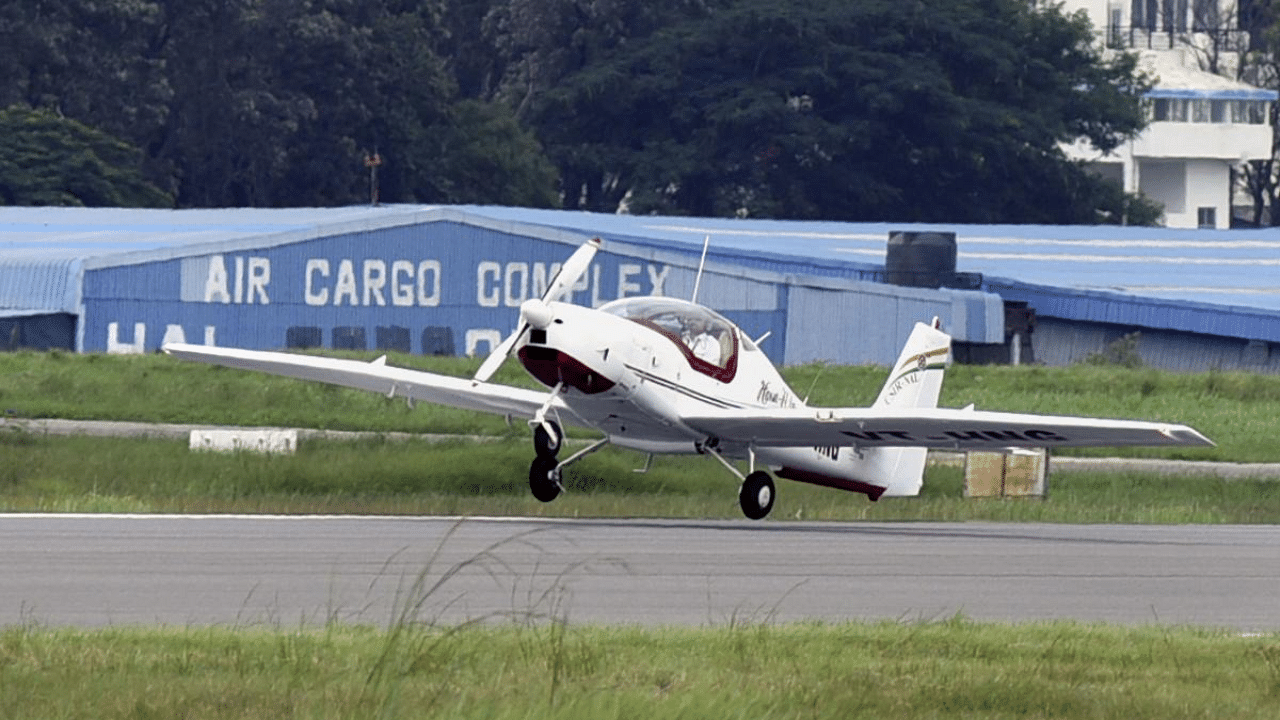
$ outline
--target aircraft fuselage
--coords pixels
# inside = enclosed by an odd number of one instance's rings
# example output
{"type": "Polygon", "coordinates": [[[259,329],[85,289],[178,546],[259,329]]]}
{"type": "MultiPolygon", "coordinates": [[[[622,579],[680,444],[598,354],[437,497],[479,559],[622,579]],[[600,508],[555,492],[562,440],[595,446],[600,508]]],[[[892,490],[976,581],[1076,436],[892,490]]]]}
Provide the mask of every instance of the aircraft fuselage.
{"type": "Polygon", "coordinates": [[[688,426],[680,419],[713,408],[796,408],[805,406],[754,342],[724,318],[700,306],[674,298],[630,298],[593,309],[562,303],[550,303],[554,318],[544,329],[534,329],[515,350],[520,362],[533,377],[549,387],[562,386],[560,398],[580,423],[606,434],[612,444],[651,453],[697,453],[710,441],[724,457],[753,460],[776,469],[782,477],[879,496],[885,489],[859,480],[861,460],[851,447],[754,448],[749,441],[720,442],[688,426]],[[697,346],[686,324],[706,320],[714,342],[697,346]]]}

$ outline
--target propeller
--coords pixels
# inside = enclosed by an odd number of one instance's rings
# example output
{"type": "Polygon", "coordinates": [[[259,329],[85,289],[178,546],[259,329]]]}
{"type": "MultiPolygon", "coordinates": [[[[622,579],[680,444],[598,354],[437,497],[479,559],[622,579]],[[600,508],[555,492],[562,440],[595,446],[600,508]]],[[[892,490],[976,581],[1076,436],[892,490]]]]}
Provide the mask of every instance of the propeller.
{"type": "Polygon", "coordinates": [[[549,303],[558,298],[571,288],[587,270],[601,243],[600,238],[593,238],[578,248],[563,265],[541,298],[531,298],[522,304],[516,329],[492,351],[477,371],[472,384],[486,382],[510,355],[523,334],[531,328],[545,329],[554,319],[554,313],[549,303]]]}

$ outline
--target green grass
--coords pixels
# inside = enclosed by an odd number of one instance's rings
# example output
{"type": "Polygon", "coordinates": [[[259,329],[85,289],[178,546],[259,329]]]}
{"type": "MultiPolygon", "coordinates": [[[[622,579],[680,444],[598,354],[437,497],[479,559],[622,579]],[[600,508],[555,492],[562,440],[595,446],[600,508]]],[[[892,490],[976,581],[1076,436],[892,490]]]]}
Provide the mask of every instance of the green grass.
{"type": "MultiPolygon", "coordinates": [[[[0,353],[0,410],[21,417],[301,427],[325,429],[424,432],[507,433],[505,420],[486,414],[419,404],[412,409],[402,400],[389,400],[381,395],[269,375],[179,361],[164,355],[77,355],[57,352],[45,353],[0,353]]],[[[459,375],[473,373],[479,362],[464,358],[438,358],[403,355],[395,357],[394,364],[459,375]]],[[[508,363],[495,380],[533,387],[533,383],[515,363],[508,363]]]]}
{"type": "MultiPolygon", "coordinates": [[[[534,500],[527,489],[528,439],[516,438],[484,443],[368,440],[303,442],[295,455],[191,452],[185,441],[86,437],[52,437],[0,431],[0,511],[244,513],[368,513],[387,514],[738,518],[737,481],[709,457],[658,457],[647,474],[633,472],[644,458],[632,452],[607,449],[568,469],[565,481],[567,492],[549,505],[534,500]]],[[[963,498],[963,474],[958,467],[930,466],[920,498],[886,498],[872,504],[864,496],[788,482],[780,483],[774,519],[837,520],[989,520],[1091,523],[1280,523],[1280,482],[1125,474],[1070,473],[1053,475],[1047,500],[976,500],[963,498]]]]}
{"type": "Polygon", "coordinates": [[[956,618],[936,623],[748,624],[702,629],[585,628],[556,622],[499,622],[440,629],[408,622],[383,629],[338,626],[292,630],[272,628],[45,629],[32,625],[0,629],[0,716],[7,719],[292,718],[814,718],[1112,718],[1128,720],[1204,717],[1272,719],[1280,715],[1280,636],[1241,638],[1219,631],[1144,627],[1124,628],[1063,622],[1016,625],[975,624],[956,618]]]}
{"type": "MultiPolygon", "coordinates": [[[[380,395],[259,374],[181,362],[161,355],[119,356],[21,352],[0,354],[0,410],[15,416],[284,426],[385,431],[487,433],[509,439],[487,444],[368,441],[353,443],[306,441],[294,457],[191,453],[182,441],[43,437],[0,427],[0,511],[248,512],[553,515],[560,516],[738,517],[735,479],[706,457],[659,457],[647,475],[631,472],[644,461],[638,454],[608,449],[569,469],[566,495],[547,506],[530,499],[526,484],[529,455],[527,427],[484,414],[390,400],[380,395]]],[[[1183,375],[1103,366],[1062,368],[954,366],[944,387],[943,404],[1021,411],[1145,418],[1188,422],[1219,442],[1217,449],[1131,450],[1124,454],[1238,461],[1280,461],[1280,377],[1215,373],[1183,375]]],[[[1172,523],[1280,523],[1280,482],[1095,474],[1054,475],[1048,501],[976,501],[964,499],[958,469],[930,468],[922,497],[869,503],[861,496],[783,482],[775,519],[964,520],[1172,523]]],[[[865,405],[877,393],[886,372],[881,368],[808,365],[785,370],[797,392],[828,405],[865,405]]],[[[395,363],[458,375],[473,373],[476,360],[398,356],[395,363]]],[[[497,380],[528,387],[535,385],[515,363],[506,364],[497,380]]]]}
{"type": "MultiPolygon", "coordinates": [[[[483,433],[523,435],[524,427],[509,428],[501,417],[420,404],[415,408],[380,395],[254,373],[181,362],[163,355],[123,356],[19,352],[0,354],[0,411],[27,418],[99,419],[386,431],[483,433]]],[[[947,373],[941,405],[957,407],[973,403],[983,409],[1174,421],[1192,425],[1215,440],[1217,449],[1101,449],[1075,453],[1280,463],[1280,377],[1238,373],[1175,374],[1148,369],[1085,365],[1063,368],[956,365],[947,373]]],[[[786,368],[783,373],[799,394],[820,405],[864,405],[873,400],[887,372],[877,367],[808,365],[786,368]]],[[[464,376],[474,372],[479,360],[395,355],[393,364],[464,376]]],[[[527,387],[537,387],[516,363],[506,363],[495,380],[527,387]]]]}

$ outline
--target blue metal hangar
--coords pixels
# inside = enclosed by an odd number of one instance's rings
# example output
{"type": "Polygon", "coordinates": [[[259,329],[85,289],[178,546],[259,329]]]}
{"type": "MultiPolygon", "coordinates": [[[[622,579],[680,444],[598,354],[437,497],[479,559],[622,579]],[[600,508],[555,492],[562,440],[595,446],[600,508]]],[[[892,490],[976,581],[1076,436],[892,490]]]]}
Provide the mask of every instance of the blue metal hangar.
{"type": "Polygon", "coordinates": [[[704,238],[711,244],[698,301],[722,312],[754,337],[775,362],[891,363],[914,322],[939,317],[955,341],[959,361],[1074,363],[1127,336],[1148,365],[1178,370],[1231,369],[1280,373],[1280,233],[1268,230],[1209,231],[1111,227],[894,225],[610,215],[484,206],[364,206],[316,209],[152,210],[0,207],[0,349],[32,348],[117,353],[153,352],[168,340],[262,349],[296,348],[383,349],[422,354],[484,354],[513,328],[521,302],[540,293],[575,247],[593,236],[605,239],[604,249],[573,293],[573,301],[590,306],[633,295],[691,296],[704,238]]]}

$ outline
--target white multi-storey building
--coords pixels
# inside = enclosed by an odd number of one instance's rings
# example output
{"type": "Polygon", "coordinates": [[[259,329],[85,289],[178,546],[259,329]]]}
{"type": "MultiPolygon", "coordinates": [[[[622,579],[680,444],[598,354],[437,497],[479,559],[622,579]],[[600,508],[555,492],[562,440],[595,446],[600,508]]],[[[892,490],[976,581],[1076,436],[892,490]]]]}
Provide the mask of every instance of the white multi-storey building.
{"type": "Polygon", "coordinates": [[[1156,82],[1147,96],[1150,124],[1140,137],[1104,155],[1081,143],[1067,149],[1071,157],[1092,161],[1100,174],[1115,179],[1127,192],[1139,192],[1164,206],[1164,225],[1182,228],[1227,228],[1231,222],[1233,169],[1250,160],[1269,159],[1272,149],[1269,104],[1276,101],[1279,94],[1233,79],[1248,38],[1238,28],[1238,0],[1064,0],[1065,11],[1085,10],[1093,21],[1099,41],[1109,48],[1138,52],[1142,67],[1156,82]]]}

